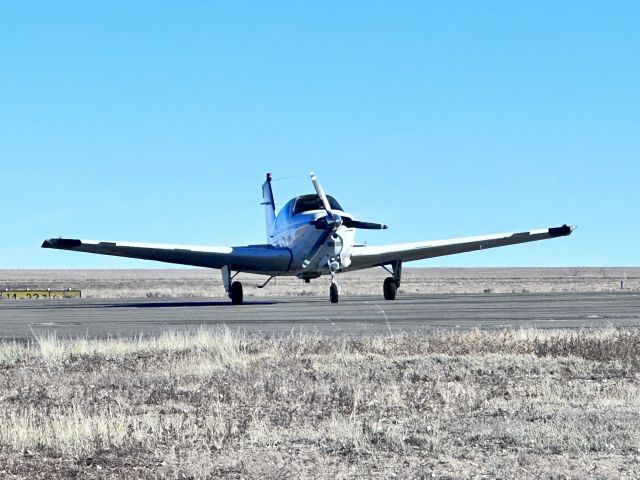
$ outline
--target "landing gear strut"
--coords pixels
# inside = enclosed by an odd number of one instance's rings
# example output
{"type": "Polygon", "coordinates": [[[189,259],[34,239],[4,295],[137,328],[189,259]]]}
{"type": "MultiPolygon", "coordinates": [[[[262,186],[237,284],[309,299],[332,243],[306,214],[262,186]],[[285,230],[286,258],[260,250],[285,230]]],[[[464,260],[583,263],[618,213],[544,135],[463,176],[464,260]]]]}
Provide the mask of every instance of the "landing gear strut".
{"type": "Polygon", "coordinates": [[[385,278],[383,286],[383,292],[385,300],[395,300],[398,287],[400,286],[402,269],[402,263],[399,261],[395,261],[390,264],[392,270],[390,270],[385,266],[382,267],[394,276],[385,278]]]}

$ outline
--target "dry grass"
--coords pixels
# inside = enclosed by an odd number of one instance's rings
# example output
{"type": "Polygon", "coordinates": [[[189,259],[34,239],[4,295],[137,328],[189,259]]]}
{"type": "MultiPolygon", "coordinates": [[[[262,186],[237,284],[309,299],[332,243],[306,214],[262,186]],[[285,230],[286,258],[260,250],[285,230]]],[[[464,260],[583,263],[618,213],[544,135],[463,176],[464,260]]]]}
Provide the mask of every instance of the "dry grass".
{"type": "Polygon", "coordinates": [[[640,478],[640,348],[639,330],[473,332],[334,339],[306,335],[264,339],[235,333],[202,330],[190,333],[168,333],[156,338],[63,341],[54,337],[41,338],[30,345],[0,343],[0,478],[401,478],[640,478]]]}
{"type": "MultiPolygon", "coordinates": [[[[621,281],[625,291],[640,291],[640,267],[591,268],[405,268],[400,293],[515,293],[538,292],[586,292],[621,291],[621,281]]],[[[219,270],[185,269],[142,270],[0,270],[0,288],[80,288],[85,298],[163,297],[225,297],[219,270]]],[[[306,284],[294,277],[279,277],[263,289],[256,288],[267,279],[263,276],[242,274],[237,278],[245,285],[245,296],[299,295],[304,296],[327,296],[327,279],[319,279],[306,284]]],[[[339,278],[344,295],[382,294],[382,281],[387,274],[382,268],[341,274],[339,278]]]]}

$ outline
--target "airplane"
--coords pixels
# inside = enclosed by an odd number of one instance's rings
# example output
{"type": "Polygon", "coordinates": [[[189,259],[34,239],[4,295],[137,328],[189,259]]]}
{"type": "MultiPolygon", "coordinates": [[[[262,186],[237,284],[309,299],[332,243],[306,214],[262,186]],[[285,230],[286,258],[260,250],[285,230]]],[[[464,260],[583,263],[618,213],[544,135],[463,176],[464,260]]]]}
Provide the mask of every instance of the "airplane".
{"type": "Polygon", "coordinates": [[[381,230],[389,228],[384,224],[362,221],[347,213],[334,197],[327,195],[314,173],[309,174],[316,193],[297,196],[286,203],[277,214],[272,187],[272,176],[268,172],[262,190],[267,236],[267,244],[228,247],[178,245],[99,241],[62,238],[46,239],[41,247],[125,257],[216,269],[221,271],[225,291],[233,304],[243,304],[243,288],[241,282],[233,280],[240,273],[262,274],[269,277],[259,288],[265,287],[276,276],[295,276],[307,283],[324,275],[330,275],[329,299],[331,303],[338,303],[340,291],[335,276],[339,273],[377,267],[383,267],[390,274],[383,282],[383,295],[386,300],[395,300],[401,281],[403,264],[407,262],[571,235],[575,228],[566,224],[556,227],[513,233],[505,233],[431,241],[374,246],[359,244],[355,241],[356,230],[381,230]]]}

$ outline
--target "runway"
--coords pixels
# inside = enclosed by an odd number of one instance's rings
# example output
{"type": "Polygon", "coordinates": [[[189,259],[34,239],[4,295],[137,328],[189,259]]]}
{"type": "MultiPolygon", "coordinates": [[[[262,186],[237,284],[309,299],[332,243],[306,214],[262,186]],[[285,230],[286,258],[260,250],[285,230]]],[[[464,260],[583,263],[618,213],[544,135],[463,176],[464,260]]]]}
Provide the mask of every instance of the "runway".
{"type": "Polygon", "coordinates": [[[325,297],[301,297],[251,298],[243,305],[235,306],[226,301],[213,301],[206,299],[89,299],[45,301],[0,300],[0,338],[24,341],[53,331],[59,338],[78,337],[127,337],[157,334],[167,330],[193,330],[200,327],[228,329],[271,335],[305,332],[334,336],[349,335],[357,336],[434,330],[493,329],[532,327],[540,328],[640,327],[640,293],[568,293],[563,294],[486,294],[401,296],[396,301],[386,302],[379,296],[342,297],[339,304],[332,305],[325,297]]]}

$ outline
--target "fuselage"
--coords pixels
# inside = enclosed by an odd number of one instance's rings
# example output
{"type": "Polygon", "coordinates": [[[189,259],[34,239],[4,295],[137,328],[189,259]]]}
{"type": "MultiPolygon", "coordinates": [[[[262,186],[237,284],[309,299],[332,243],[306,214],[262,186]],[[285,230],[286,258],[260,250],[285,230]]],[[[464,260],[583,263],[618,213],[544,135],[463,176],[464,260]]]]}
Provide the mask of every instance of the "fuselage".
{"type": "MultiPolygon", "coordinates": [[[[339,271],[348,267],[351,261],[351,254],[355,239],[355,229],[341,224],[328,233],[326,228],[322,228],[322,222],[328,215],[324,209],[314,207],[313,202],[307,202],[306,208],[300,205],[302,201],[311,199],[311,195],[293,198],[280,211],[276,217],[270,237],[270,245],[287,248],[291,251],[292,259],[291,266],[288,275],[294,275],[304,278],[315,278],[332,270],[339,271]],[[310,261],[306,268],[303,265],[306,259],[310,261]]],[[[332,208],[333,215],[342,218],[351,216],[340,208],[332,208]]],[[[331,197],[334,207],[339,207],[338,203],[331,197]]]]}

